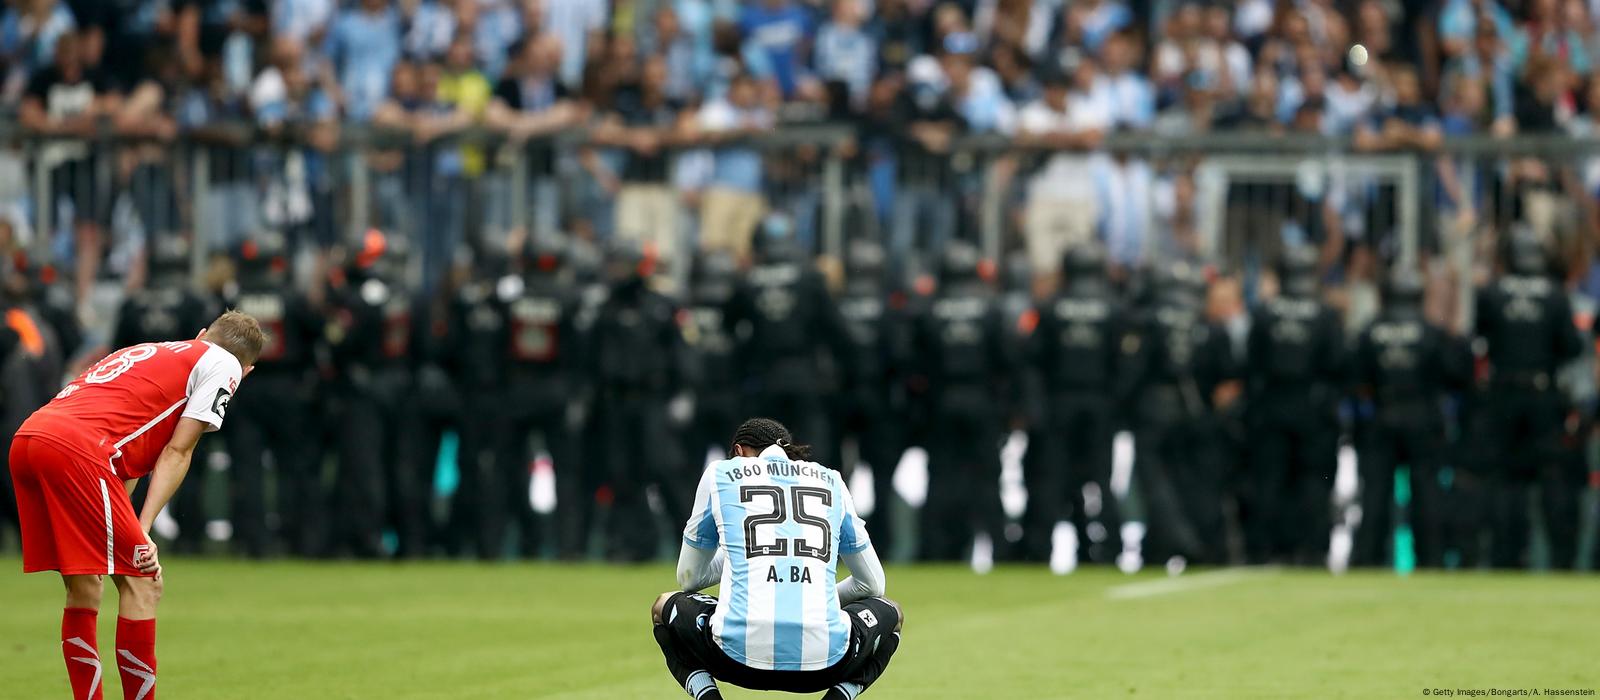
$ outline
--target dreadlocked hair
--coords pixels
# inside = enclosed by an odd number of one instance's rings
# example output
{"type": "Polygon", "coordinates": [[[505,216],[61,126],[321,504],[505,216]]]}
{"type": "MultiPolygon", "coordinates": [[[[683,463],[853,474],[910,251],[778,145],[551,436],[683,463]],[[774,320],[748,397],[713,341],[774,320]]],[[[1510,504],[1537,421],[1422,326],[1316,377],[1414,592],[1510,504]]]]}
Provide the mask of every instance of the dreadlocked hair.
{"type": "Polygon", "coordinates": [[[733,439],[733,445],[741,445],[759,452],[772,445],[778,445],[791,460],[810,460],[812,453],[812,446],[795,443],[792,435],[784,425],[770,418],[753,418],[746,421],[739,426],[733,439]]]}

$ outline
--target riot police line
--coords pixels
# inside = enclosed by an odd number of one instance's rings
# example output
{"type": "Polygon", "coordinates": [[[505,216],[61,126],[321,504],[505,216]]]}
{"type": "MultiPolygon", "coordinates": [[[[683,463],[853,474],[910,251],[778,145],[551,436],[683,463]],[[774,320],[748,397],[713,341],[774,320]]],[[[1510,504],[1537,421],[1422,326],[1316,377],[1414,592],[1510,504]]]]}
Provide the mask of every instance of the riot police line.
{"type": "MultiPolygon", "coordinates": [[[[1579,561],[1581,507],[1591,470],[1583,452],[1593,423],[1556,380],[1583,347],[1566,294],[1537,235],[1518,226],[1504,238],[1498,277],[1477,292],[1474,332],[1455,335],[1425,318],[1423,277],[1402,269],[1383,279],[1383,311],[1357,335],[1345,338],[1337,313],[1322,300],[1316,252],[1291,245],[1273,265],[1277,291],[1251,308],[1247,326],[1219,321],[1206,303],[1220,281],[1215,270],[1181,259],[1113,278],[1097,244],[1069,246],[1053,291],[1037,296],[1027,267],[1010,260],[1001,276],[970,242],[949,243],[926,275],[902,274],[875,242],[852,240],[835,279],[786,236],[758,236],[748,262],[719,251],[696,255],[681,291],[670,295],[648,247],[625,239],[599,246],[558,236],[531,236],[509,254],[482,250],[432,294],[408,286],[406,240],[371,231],[307,293],[290,283],[284,239],[267,233],[235,247],[222,295],[201,295],[183,279],[189,254],[178,238],[149,250],[150,284],[124,301],[115,324],[115,346],[175,337],[226,305],[256,314],[273,338],[225,433],[225,484],[192,489],[171,509],[179,550],[211,551],[206,524],[223,517],[232,525],[228,548],[252,557],[563,557],[639,561],[659,557],[688,508],[688,487],[742,415],[772,415],[821,448],[819,460],[846,473],[870,464],[877,503],[867,519],[880,548],[932,561],[967,561],[975,541],[988,541],[999,559],[1046,561],[1068,545],[1074,560],[1110,564],[1136,547],[1145,562],[1326,564],[1333,525],[1355,530],[1352,564],[1379,567],[1402,555],[1430,567],[1526,567],[1535,514],[1554,567],[1579,561]],[[1018,429],[1030,437],[1022,463],[1028,501],[1020,519],[1007,516],[999,494],[1001,440],[1018,429]],[[898,500],[893,468],[912,445],[927,452],[927,493],[912,519],[898,500]],[[1354,445],[1360,478],[1359,509],[1336,509],[1331,496],[1340,444],[1354,445]],[[1133,435],[1133,499],[1120,499],[1111,486],[1112,435],[1133,435]],[[537,513],[528,499],[537,455],[554,471],[554,512],[537,513]],[[1131,500],[1145,529],[1139,542],[1121,542],[1131,500]],[[225,509],[205,499],[225,491],[225,509]]],[[[78,329],[50,295],[48,269],[7,265],[7,404],[46,401],[78,329]]]]}

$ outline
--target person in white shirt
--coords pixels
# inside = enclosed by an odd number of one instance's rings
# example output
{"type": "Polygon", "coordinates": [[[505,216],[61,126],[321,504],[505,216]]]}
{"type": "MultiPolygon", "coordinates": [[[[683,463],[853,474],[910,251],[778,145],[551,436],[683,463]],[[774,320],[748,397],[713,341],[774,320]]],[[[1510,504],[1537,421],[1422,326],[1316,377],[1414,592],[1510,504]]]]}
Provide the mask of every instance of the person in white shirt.
{"type": "Polygon", "coordinates": [[[1029,181],[1024,220],[1024,234],[1030,263],[1035,271],[1046,276],[1055,268],[1066,248],[1088,241],[1095,236],[1101,210],[1100,193],[1096,172],[1106,167],[1104,154],[1086,152],[1098,148],[1105,132],[1110,126],[1110,113],[1099,103],[1071,92],[1072,77],[1060,70],[1044,70],[1041,79],[1044,96],[1020,110],[1017,143],[1026,147],[1057,151],[1029,181]]]}

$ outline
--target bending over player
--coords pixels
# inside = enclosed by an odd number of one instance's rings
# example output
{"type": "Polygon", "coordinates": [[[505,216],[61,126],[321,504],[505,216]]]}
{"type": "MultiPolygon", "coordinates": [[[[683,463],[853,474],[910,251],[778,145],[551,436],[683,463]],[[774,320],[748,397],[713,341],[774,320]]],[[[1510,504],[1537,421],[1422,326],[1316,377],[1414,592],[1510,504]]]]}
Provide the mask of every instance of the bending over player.
{"type": "Polygon", "coordinates": [[[59,571],[67,589],[60,637],[74,700],[101,700],[103,668],[95,639],[104,575],[111,576],[119,593],[116,651],[109,660],[120,670],[125,700],[154,700],[156,678],[155,615],[162,588],[161,564],[148,534],[155,519],[183,481],[200,434],[219,429],[233,394],[260,354],[265,340],[257,320],[230,310],[192,340],[135,345],[109,355],[64,388],[51,402],[36,412],[18,429],[10,448],[10,463],[20,515],[25,572],[59,571]],[[129,497],[139,477],[151,476],[141,513],[136,517],[129,497]]]}
{"type": "Polygon", "coordinates": [[[682,591],[661,594],[652,607],[654,634],[673,676],[695,700],[720,700],[716,679],[751,689],[807,693],[827,691],[824,700],[854,700],[883,673],[899,642],[903,617],[899,606],[886,598],[884,572],[840,474],[808,460],[809,448],[794,443],[787,429],[775,420],[756,418],[745,422],[736,432],[729,459],[711,464],[701,477],[676,573],[682,591]],[[842,558],[853,576],[836,584],[837,564],[842,558]],[[723,601],[697,592],[719,582],[723,601]]]}

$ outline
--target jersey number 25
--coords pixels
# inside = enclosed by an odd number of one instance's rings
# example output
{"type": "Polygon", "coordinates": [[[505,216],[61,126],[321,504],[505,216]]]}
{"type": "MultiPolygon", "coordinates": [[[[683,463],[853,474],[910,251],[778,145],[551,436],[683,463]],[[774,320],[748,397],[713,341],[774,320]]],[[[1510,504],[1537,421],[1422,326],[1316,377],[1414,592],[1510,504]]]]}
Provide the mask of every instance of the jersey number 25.
{"type": "Polygon", "coordinates": [[[795,556],[813,558],[826,562],[831,558],[831,524],[825,516],[818,516],[807,512],[808,496],[825,509],[831,507],[833,498],[831,491],[816,487],[797,486],[789,488],[787,494],[785,487],[773,485],[745,485],[739,491],[741,503],[750,504],[759,498],[771,500],[772,512],[748,515],[744,521],[746,557],[775,556],[789,556],[791,545],[795,556]],[[757,537],[758,525],[780,525],[791,520],[797,523],[816,527],[821,529],[821,547],[813,545],[810,539],[798,537],[789,539],[777,537],[770,543],[759,543],[757,537]],[[791,512],[787,506],[790,502],[793,507],[791,512]]]}

